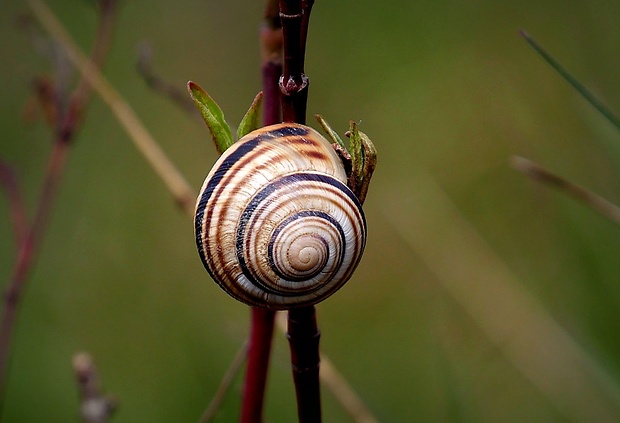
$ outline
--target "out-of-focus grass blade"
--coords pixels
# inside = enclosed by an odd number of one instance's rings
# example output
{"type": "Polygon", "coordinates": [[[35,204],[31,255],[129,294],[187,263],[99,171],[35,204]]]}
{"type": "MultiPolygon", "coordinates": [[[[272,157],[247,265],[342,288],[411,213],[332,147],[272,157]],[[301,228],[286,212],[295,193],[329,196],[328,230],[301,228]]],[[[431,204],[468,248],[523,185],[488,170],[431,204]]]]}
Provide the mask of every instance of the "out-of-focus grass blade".
{"type": "Polygon", "coordinates": [[[545,61],[555,70],[571,85],[594,107],[614,125],[620,131],[620,119],[600,100],[586,87],[571,74],[556,60],[535,40],[524,30],[519,30],[520,34],[545,61]]]}
{"type": "Polygon", "coordinates": [[[553,173],[532,161],[522,157],[514,156],[511,161],[512,166],[529,177],[533,179],[554,187],[568,194],[572,197],[600,213],[615,223],[620,224],[620,207],[614,204],[602,197],[587,189],[573,183],[553,173]]]}

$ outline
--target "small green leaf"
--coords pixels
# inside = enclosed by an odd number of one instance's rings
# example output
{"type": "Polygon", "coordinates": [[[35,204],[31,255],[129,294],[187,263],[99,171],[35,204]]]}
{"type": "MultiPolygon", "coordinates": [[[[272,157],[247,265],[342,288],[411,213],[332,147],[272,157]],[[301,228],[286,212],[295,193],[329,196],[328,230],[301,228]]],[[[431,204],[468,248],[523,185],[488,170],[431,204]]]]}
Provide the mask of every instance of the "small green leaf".
{"type": "Polygon", "coordinates": [[[346,151],[348,150],[342,139],[339,136],[336,131],[334,131],[325,119],[320,115],[316,113],[315,117],[325,132],[332,142],[339,145],[346,151]]]}
{"type": "Polygon", "coordinates": [[[190,80],[187,85],[190,96],[198,108],[202,116],[210,131],[218,153],[222,153],[233,144],[233,140],[231,130],[229,126],[225,121],[223,112],[214,100],[197,84],[190,80]]]}
{"type": "Polygon", "coordinates": [[[349,185],[358,198],[361,204],[364,202],[372,175],[376,167],[377,155],[374,145],[370,139],[362,132],[358,130],[357,125],[354,121],[350,121],[350,131],[347,133],[350,138],[350,151],[352,163],[352,170],[349,182],[349,185]]]}
{"type": "Polygon", "coordinates": [[[237,139],[239,139],[251,132],[258,129],[263,96],[263,92],[262,91],[257,94],[252,103],[250,107],[242,119],[237,130],[237,139]]]}

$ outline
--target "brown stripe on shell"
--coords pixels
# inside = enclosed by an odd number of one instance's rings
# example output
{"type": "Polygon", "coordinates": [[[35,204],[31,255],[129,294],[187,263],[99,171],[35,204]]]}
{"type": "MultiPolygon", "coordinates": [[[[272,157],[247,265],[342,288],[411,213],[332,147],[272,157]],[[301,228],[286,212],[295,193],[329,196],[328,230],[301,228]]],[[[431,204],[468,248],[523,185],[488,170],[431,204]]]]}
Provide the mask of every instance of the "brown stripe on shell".
{"type": "MultiPolygon", "coordinates": [[[[235,163],[227,172],[228,176],[223,178],[220,184],[220,188],[217,193],[214,193],[213,202],[217,201],[221,208],[219,212],[219,216],[224,215],[228,210],[233,202],[237,201],[234,194],[243,189],[243,187],[231,183],[232,179],[237,178],[243,175],[243,178],[238,182],[243,183],[243,179],[252,177],[261,170],[268,170],[270,165],[274,165],[281,161],[281,154],[275,154],[269,160],[264,161],[263,157],[267,155],[265,150],[270,150],[270,146],[267,141],[247,154],[240,160],[235,163]],[[221,193],[226,190],[225,194],[221,193]]],[[[223,255],[227,252],[222,249],[217,249],[215,256],[211,253],[211,259],[215,260],[219,263],[227,263],[223,255]]],[[[222,237],[221,233],[224,228],[220,225],[216,227],[214,237],[217,241],[219,245],[222,241],[222,237]]],[[[233,265],[230,270],[226,271],[226,267],[223,267],[222,277],[232,282],[233,278],[230,277],[230,272],[235,270],[233,265]]],[[[215,209],[213,205],[206,219],[210,221],[215,209]]],[[[206,252],[211,252],[210,246],[207,246],[206,252]]],[[[229,284],[235,286],[234,282],[229,284]]],[[[239,270],[233,273],[238,274],[239,270]]]]}
{"type": "Polygon", "coordinates": [[[311,158],[319,160],[326,160],[327,158],[324,154],[318,151],[307,151],[309,152],[305,152],[304,154],[311,158]]]}

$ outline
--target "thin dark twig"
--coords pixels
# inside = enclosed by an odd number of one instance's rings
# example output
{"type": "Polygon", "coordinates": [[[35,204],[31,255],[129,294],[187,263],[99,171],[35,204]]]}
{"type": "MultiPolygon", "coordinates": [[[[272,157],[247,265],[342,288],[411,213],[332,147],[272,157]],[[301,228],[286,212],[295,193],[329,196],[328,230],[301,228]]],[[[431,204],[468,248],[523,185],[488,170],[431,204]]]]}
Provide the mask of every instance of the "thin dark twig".
{"type": "MultiPolygon", "coordinates": [[[[352,420],[357,423],[376,423],[379,421],[366,406],[361,398],[335,366],[326,354],[320,353],[320,367],[319,378],[323,385],[328,388],[343,408],[350,416],[352,420]]],[[[278,314],[276,320],[277,325],[283,332],[287,332],[287,318],[282,314],[278,314]]]]}
{"type": "Polygon", "coordinates": [[[302,84],[303,59],[301,45],[301,26],[303,18],[303,9],[300,1],[280,0],[280,16],[283,28],[284,64],[283,74],[284,86],[286,89],[290,86],[297,88],[302,84]]]}
{"type": "Polygon", "coordinates": [[[152,50],[149,44],[143,43],[139,48],[137,66],[138,73],[142,76],[149,88],[163,95],[171,100],[187,113],[194,116],[202,121],[200,114],[190,97],[188,97],[184,84],[181,87],[171,83],[163,78],[154,71],[152,63],[152,50]]]}
{"type": "Polygon", "coordinates": [[[615,223],[620,224],[620,207],[614,204],[602,197],[555,174],[530,160],[517,156],[512,158],[512,164],[514,168],[522,172],[531,178],[557,188],[579,201],[592,208],[615,223]]]}
{"type": "Polygon", "coordinates": [[[283,31],[283,46],[284,54],[283,73],[279,83],[282,94],[282,104],[283,120],[287,122],[294,122],[305,124],[309,80],[303,72],[304,66],[304,58],[302,54],[306,48],[301,46],[302,36],[302,23],[303,19],[309,20],[309,10],[304,19],[304,13],[301,0],[280,0],[280,15],[283,31]]]}
{"type": "Polygon", "coordinates": [[[320,333],[317,326],[315,306],[309,306],[291,309],[288,314],[288,326],[287,337],[289,341],[291,353],[291,362],[296,390],[299,423],[316,423],[321,421],[321,408],[319,378],[319,347],[320,333]]]}
{"type": "MultiPolygon", "coordinates": [[[[309,27],[309,22],[312,8],[314,4],[314,0],[302,0],[302,6],[303,14],[301,26],[300,44],[301,54],[302,58],[305,58],[308,31],[309,27]]],[[[302,62],[302,67],[301,71],[305,72],[304,67],[305,69],[304,62],[302,62]]]]}
{"type": "Polygon", "coordinates": [[[234,379],[245,361],[246,355],[248,348],[248,344],[244,343],[233,359],[230,365],[221,381],[219,386],[210,404],[201,417],[200,423],[209,423],[216,415],[231,386],[234,379]]]}

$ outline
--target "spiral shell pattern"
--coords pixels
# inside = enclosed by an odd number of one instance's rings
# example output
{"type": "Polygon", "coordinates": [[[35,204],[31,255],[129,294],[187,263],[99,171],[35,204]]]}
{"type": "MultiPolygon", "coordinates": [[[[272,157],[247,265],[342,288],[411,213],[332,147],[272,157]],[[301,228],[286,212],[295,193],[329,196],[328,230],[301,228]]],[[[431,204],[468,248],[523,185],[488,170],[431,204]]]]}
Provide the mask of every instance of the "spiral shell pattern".
{"type": "Polygon", "coordinates": [[[228,294],[245,303],[254,306],[281,309],[317,303],[328,297],[348,280],[359,262],[365,245],[366,235],[365,217],[358,199],[346,185],[346,174],[341,161],[328,141],[311,128],[299,124],[286,123],[262,128],[243,137],[221,156],[208,175],[198,196],[195,219],[196,242],[201,260],[212,277],[228,294]]]}

